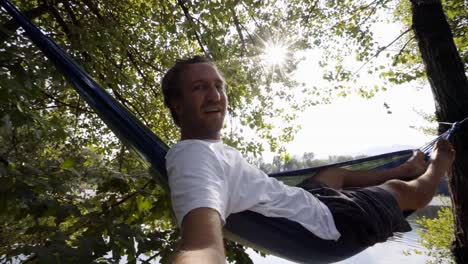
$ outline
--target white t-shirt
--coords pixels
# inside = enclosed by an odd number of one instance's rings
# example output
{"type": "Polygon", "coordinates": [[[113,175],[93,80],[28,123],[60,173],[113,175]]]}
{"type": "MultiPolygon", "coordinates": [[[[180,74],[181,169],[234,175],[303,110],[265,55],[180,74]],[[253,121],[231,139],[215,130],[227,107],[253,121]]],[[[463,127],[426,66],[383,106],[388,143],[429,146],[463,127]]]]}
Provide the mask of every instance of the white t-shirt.
{"type": "Polygon", "coordinates": [[[205,207],[217,210],[224,224],[230,214],[248,210],[256,212],[269,217],[282,217],[299,223],[311,232],[323,239],[332,240],[337,240],[340,236],[328,207],[310,193],[300,188],[288,186],[277,180],[268,176],[262,171],[248,163],[237,150],[225,145],[220,141],[192,140],[182,140],[170,149],[166,156],[166,164],[169,177],[169,184],[171,192],[172,204],[179,227],[185,215],[193,209],[205,207]]]}

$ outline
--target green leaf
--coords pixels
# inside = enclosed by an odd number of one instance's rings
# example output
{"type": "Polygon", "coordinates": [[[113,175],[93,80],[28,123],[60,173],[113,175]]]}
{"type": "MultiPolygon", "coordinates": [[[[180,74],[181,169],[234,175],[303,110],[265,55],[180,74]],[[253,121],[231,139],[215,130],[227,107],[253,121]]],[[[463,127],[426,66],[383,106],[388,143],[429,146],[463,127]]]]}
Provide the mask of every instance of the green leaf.
{"type": "Polygon", "coordinates": [[[72,168],[73,164],[74,164],[74,160],[71,158],[66,158],[68,159],[64,160],[60,166],[60,168],[66,170],[72,168]]]}
{"type": "Polygon", "coordinates": [[[138,212],[141,212],[146,211],[150,209],[152,204],[151,205],[151,201],[140,195],[136,198],[137,204],[137,208],[138,212]]]}

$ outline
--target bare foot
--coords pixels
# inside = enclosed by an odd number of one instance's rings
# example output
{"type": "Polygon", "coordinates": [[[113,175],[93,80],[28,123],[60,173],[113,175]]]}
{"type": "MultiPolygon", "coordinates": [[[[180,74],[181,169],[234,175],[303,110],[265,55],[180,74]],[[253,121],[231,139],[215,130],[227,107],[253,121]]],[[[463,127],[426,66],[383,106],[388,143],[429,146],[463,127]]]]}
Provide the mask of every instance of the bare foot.
{"type": "Polygon", "coordinates": [[[402,175],[402,179],[408,180],[409,179],[413,179],[418,177],[423,174],[426,170],[428,165],[424,158],[424,154],[420,151],[416,149],[413,153],[412,157],[411,157],[400,167],[403,171],[402,175]]]}
{"type": "Polygon", "coordinates": [[[438,141],[437,141],[433,149],[430,160],[430,163],[441,167],[441,169],[445,169],[445,170],[449,169],[453,162],[455,158],[455,151],[452,145],[448,140],[442,139],[438,141]]]}

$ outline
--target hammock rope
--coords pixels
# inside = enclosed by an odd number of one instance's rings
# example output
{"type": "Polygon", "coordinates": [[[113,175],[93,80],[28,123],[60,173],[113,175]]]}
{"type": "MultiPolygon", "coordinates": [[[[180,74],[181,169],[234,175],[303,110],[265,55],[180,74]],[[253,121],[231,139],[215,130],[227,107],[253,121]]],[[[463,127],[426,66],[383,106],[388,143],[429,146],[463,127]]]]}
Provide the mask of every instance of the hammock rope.
{"type": "MultiPolygon", "coordinates": [[[[151,166],[156,175],[161,186],[168,190],[165,156],[169,147],[128,110],[103,89],[51,39],[43,34],[36,26],[13,5],[7,0],[0,0],[0,4],[26,32],[34,43],[43,51],[46,56],[69,81],[78,92],[117,136],[128,146],[132,148],[144,158],[151,166]]],[[[280,218],[270,218],[251,212],[247,211],[231,215],[227,220],[225,231],[226,236],[234,240],[257,249],[291,260],[299,262],[325,262],[338,261],[349,257],[365,249],[357,246],[341,245],[334,244],[334,241],[325,241],[302,229],[297,223],[280,218]]],[[[398,166],[407,160],[412,154],[414,150],[405,150],[356,160],[313,168],[272,174],[269,175],[291,185],[297,185],[305,179],[312,177],[318,170],[332,166],[336,166],[354,169],[380,169],[398,166]]],[[[453,123],[451,128],[432,141],[420,148],[426,155],[430,154],[432,147],[439,138],[450,138],[468,118],[459,122],[453,123]]]]}

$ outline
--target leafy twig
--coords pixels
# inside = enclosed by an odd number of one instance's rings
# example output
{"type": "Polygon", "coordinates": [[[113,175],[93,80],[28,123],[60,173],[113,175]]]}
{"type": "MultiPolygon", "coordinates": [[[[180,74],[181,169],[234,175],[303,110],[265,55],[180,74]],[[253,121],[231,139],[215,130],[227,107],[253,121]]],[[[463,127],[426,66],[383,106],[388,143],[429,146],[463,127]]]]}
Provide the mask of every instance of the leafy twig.
{"type": "Polygon", "coordinates": [[[205,56],[209,56],[209,55],[204,46],[199,35],[197,30],[196,30],[194,22],[191,16],[187,7],[185,6],[183,1],[181,0],[177,0],[178,5],[180,6],[186,18],[189,20],[193,27],[192,29],[199,45],[205,55],[205,56]]]}
{"type": "Polygon", "coordinates": [[[62,101],[58,99],[52,95],[46,92],[42,91],[42,93],[55,102],[68,107],[74,109],[89,113],[94,113],[94,112],[87,109],[81,107],[77,105],[73,105],[62,101]]]}
{"type": "Polygon", "coordinates": [[[412,30],[412,28],[409,28],[403,32],[386,46],[382,47],[370,58],[357,69],[352,75],[354,75],[356,74],[365,66],[372,60],[380,55],[381,52],[385,50],[392,45],[402,37],[406,34],[412,30]]]}
{"type": "Polygon", "coordinates": [[[414,36],[410,38],[403,46],[399,51],[395,57],[394,61],[395,59],[396,61],[403,52],[406,48],[407,46],[411,41],[415,39],[415,36],[414,36]]]}

